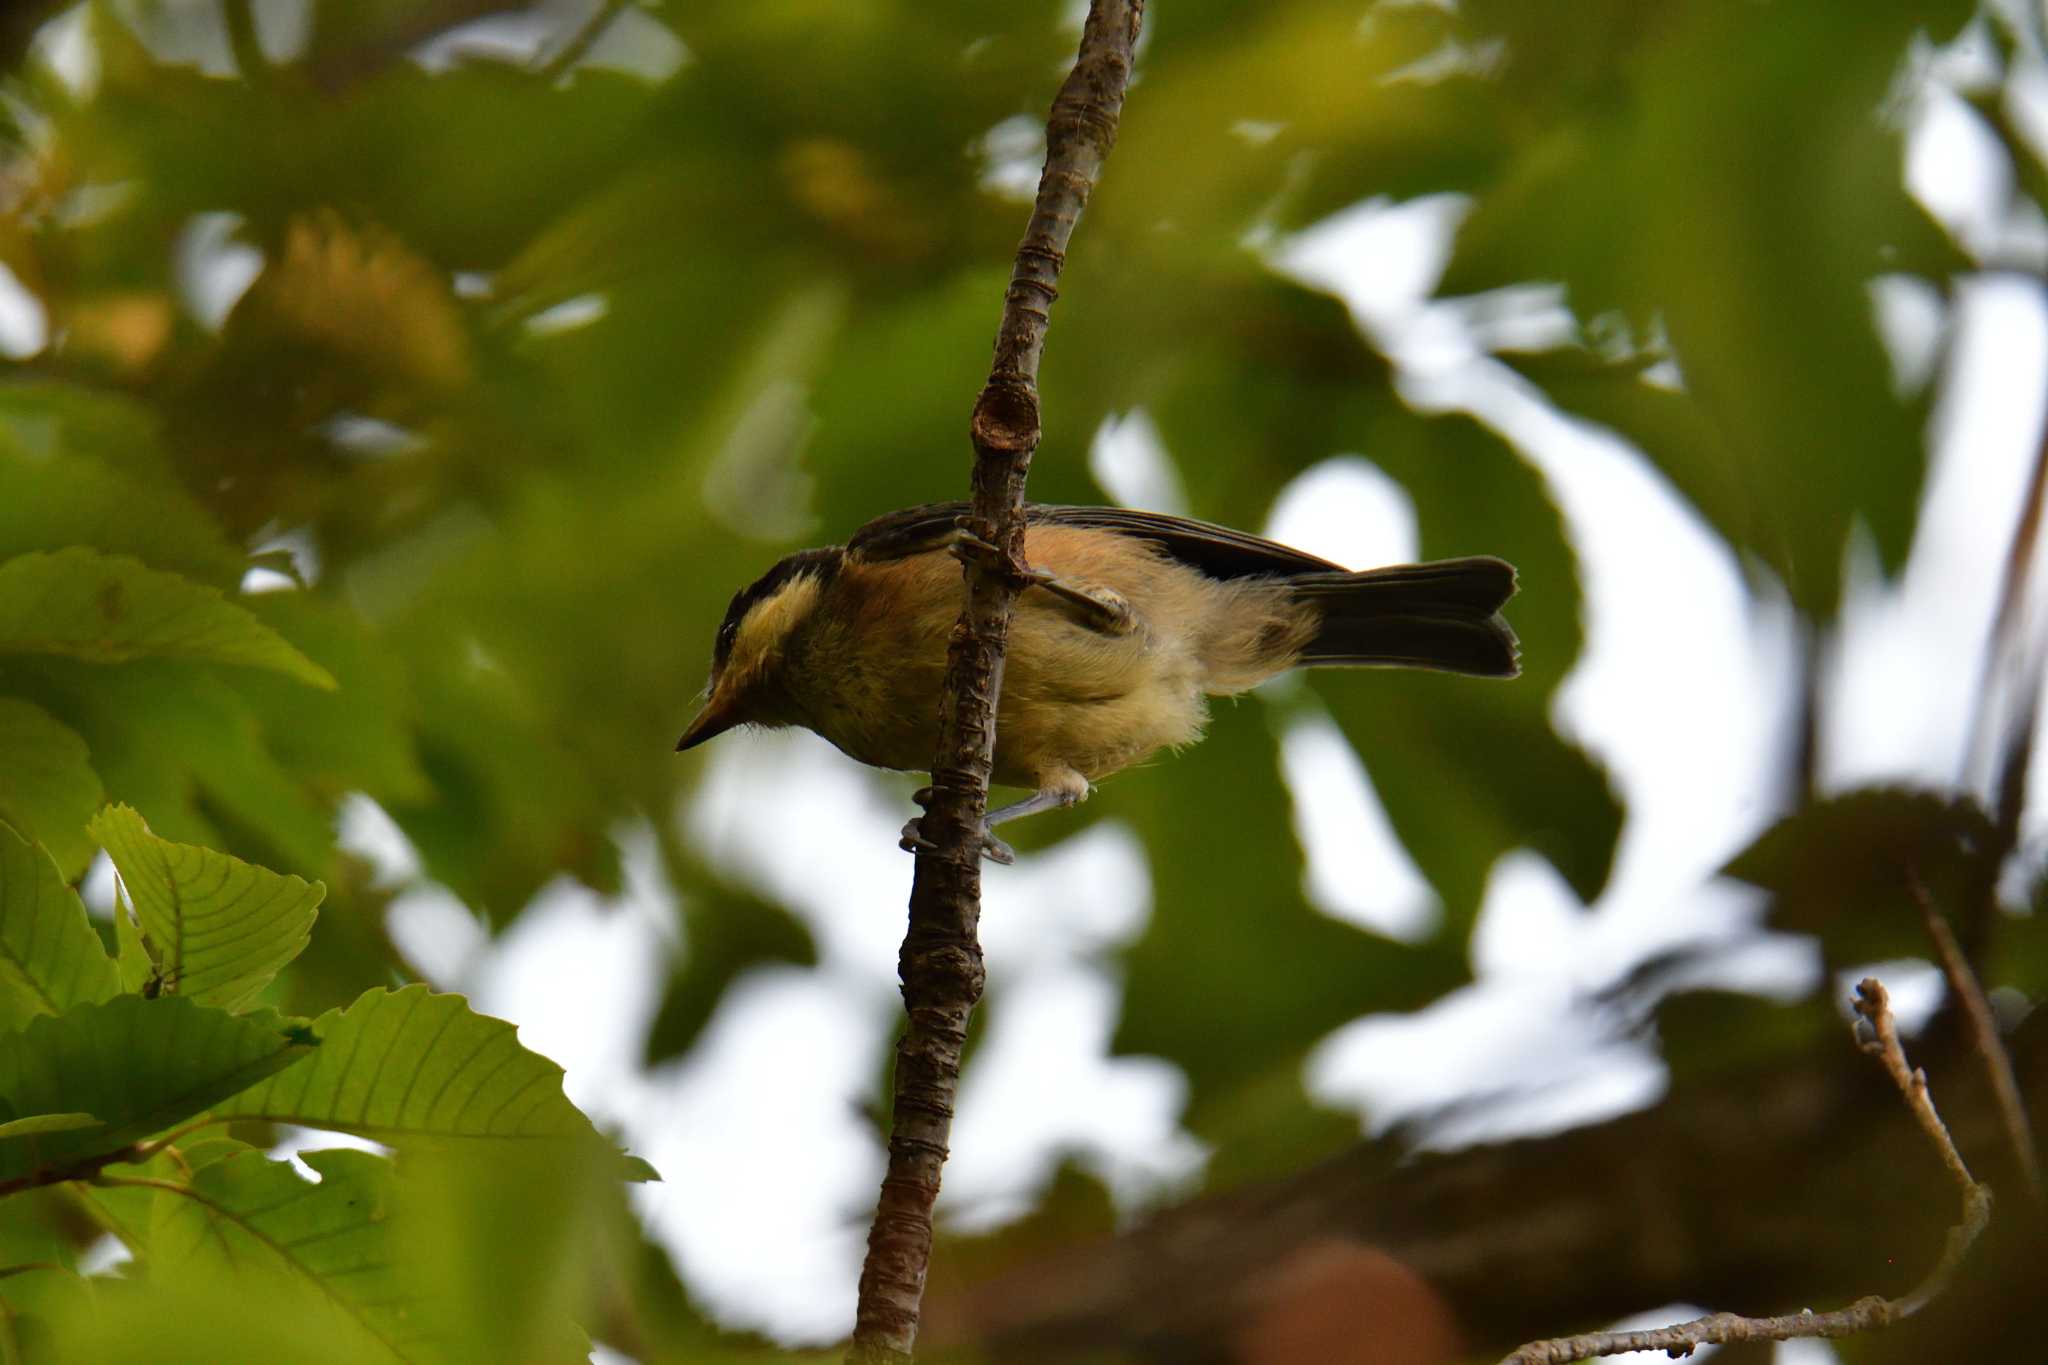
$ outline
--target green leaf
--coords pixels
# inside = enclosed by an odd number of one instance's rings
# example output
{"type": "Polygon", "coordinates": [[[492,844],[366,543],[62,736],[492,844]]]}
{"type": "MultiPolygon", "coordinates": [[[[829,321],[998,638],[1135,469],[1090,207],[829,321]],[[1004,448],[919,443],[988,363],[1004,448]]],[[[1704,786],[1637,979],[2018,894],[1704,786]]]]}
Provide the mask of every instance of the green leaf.
{"type": "Polygon", "coordinates": [[[1383,938],[1321,914],[1303,896],[1304,869],[1272,735],[1256,702],[1219,713],[1204,741],[1164,764],[1120,775],[1103,786],[1089,805],[1132,823],[1150,853],[1155,911],[1145,933],[1125,955],[1125,1005],[1114,1039],[1114,1052],[1161,1055],[1187,1072],[1192,1092],[1188,1125],[1206,1138],[1218,1135],[1248,1085],[1277,1100],[1266,1078],[1285,1065],[1294,1077],[1288,1106],[1307,1109],[1297,1062],[1319,1038],[1365,1011],[1414,1009],[1469,978],[1461,941],[1412,946],[1383,938]],[[1232,1001],[1230,1009],[1189,1009],[1190,1000],[1232,1001]]]}
{"type": "Polygon", "coordinates": [[[1912,538],[1925,462],[1925,396],[1898,393],[1870,298],[1875,277],[1939,255],[1927,249],[1932,227],[1901,178],[1900,120],[1887,110],[1905,49],[1932,21],[1927,6],[1776,6],[1757,11],[1698,5],[1646,24],[1635,5],[1622,20],[1607,5],[1582,7],[1571,25],[1535,24],[1513,5],[1491,5],[1481,24],[1507,28],[1528,125],[1507,168],[1465,221],[1441,288],[1454,293],[1560,279],[1582,323],[1619,314],[1635,335],[1668,334],[1683,376],[1684,394],[1670,403],[1627,393],[1602,397],[1629,418],[1656,420],[1662,441],[1623,426],[1725,536],[1769,564],[1803,610],[1824,617],[1837,605],[1847,537],[1860,524],[1888,570],[1901,565],[1912,538]]]}
{"type": "MultiPolygon", "coordinates": [[[[27,1353],[26,1362],[86,1360],[96,1365],[159,1365],[163,1362],[217,1362],[234,1365],[289,1361],[293,1365],[360,1365],[368,1356],[356,1331],[320,1333],[330,1325],[318,1316],[324,1310],[288,1292],[253,1292],[249,1284],[233,1279],[186,1279],[170,1285],[150,1278],[66,1277],[32,1277],[75,1281],[68,1302],[44,1292],[41,1299],[22,1302],[18,1312],[47,1350],[27,1353]]],[[[10,1308],[17,1306],[15,1282],[0,1285],[10,1308]]]]}
{"type": "Polygon", "coordinates": [[[142,930],[117,879],[114,890],[114,916],[117,951],[115,960],[121,991],[142,994],[151,980],[159,979],[159,969],[145,942],[142,930]]]}
{"type": "Polygon", "coordinates": [[[611,1164],[540,1145],[493,1148],[486,1161],[467,1150],[445,1145],[433,1148],[409,1147],[397,1158],[398,1196],[391,1234],[414,1292],[428,1298],[457,1360],[515,1360],[540,1365],[584,1365],[591,1348],[577,1321],[601,1320],[602,1303],[592,1301],[591,1289],[616,1275],[611,1229],[630,1220],[624,1191],[611,1164]],[[507,1188],[521,1192],[516,1200],[504,1198],[507,1188]]]}
{"type": "MultiPolygon", "coordinates": [[[[152,828],[163,837],[225,850],[238,840],[237,853],[260,863],[295,868],[323,868],[334,854],[332,810],[308,778],[281,763],[259,712],[220,669],[188,662],[152,659],[109,668],[64,658],[47,657],[8,670],[21,690],[85,737],[109,798],[148,812],[152,828]]],[[[313,698],[331,697],[278,676],[282,685],[313,698]]],[[[259,682],[273,675],[236,670],[259,682]]]]}
{"type": "Polygon", "coordinates": [[[237,694],[252,712],[266,747],[292,774],[329,792],[363,790],[381,803],[426,800],[432,795],[413,742],[418,706],[411,693],[403,654],[355,612],[307,593],[273,592],[250,598],[249,610],[291,643],[321,660],[341,684],[338,691],[324,692],[299,686],[283,676],[253,673],[238,681],[237,694]]]}
{"type": "Polygon", "coordinates": [[[149,1230],[152,1273],[173,1284],[228,1280],[245,1292],[290,1295],[313,1316],[304,1329],[315,1338],[331,1339],[338,1330],[359,1343],[356,1359],[405,1361],[442,1357],[440,1351],[422,1350],[431,1326],[422,1316],[417,1285],[404,1275],[392,1254],[390,1218],[394,1177],[388,1159],[356,1151],[310,1151],[300,1157],[322,1177],[317,1184],[304,1180],[288,1162],[271,1160],[261,1152],[243,1151],[201,1166],[180,1189],[159,1188],[149,1230]]]}
{"type": "Polygon", "coordinates": [[[78,1203],[104,1231],[121,1241],[138,1259],[149,1255],[151,1229],[158,1192],[147,1182],[164,1181],[183,1183],[197,1168],[236,1153],[260,1150],[238,1140],[210,1133],[170,1144],[141,1163],[121,1162],[113,1173],[126,1183],[115,1183],[104,1175],[90,1183],[76,1182],[63,1187],[67,1195],[78,1203]]]}
{"type": "Polygon", "coordinates": [[[0,823],[0,1028],[19,1028],[34,1016],[60,1013],[75,1004],[107,1000],[121,988],[113,964],[87,918],[85,908],[44,849],[26,841],[6,825],[0,823]]]}
{"type": "MultiPolygon", "coordinates": [[[[123,468],[77,447],[70,420],[20,411],[16,395],[0,396],[0,483],[9,494],[0,500],[0,560],[29,551],[58,551],[72,545],[88,545],[110,554],[132,555],[155,568],[178,573],[217,587],[230,588],[239,581],[244,559],[206,512],[166,471],[123,468]]],[[[78,395],[79,402],[113,403],[110,395],[78,395]]],[[[145,430],[124,439],[154,444],[145,430]]]]}
{"type": "Polygon", "coordinates": [[[1514,680],[1471,679],[1403,670],[1318,670],[1311,682],[1361,756],[1399,837],[1441,897],[1454,930],[1470,929],[1495,859],[1516,847],[1528,847],[1551,862],[1583,901],[1592,902],[1606,884],[1620,833],[1621,808],[1602,770],[1585,751],[1559,737],[1549,721],[1556,690],[1577,660],[1582,642],[1578,566],[1542,480],[1504,441],[1468,418],[1416,422],[1386,416],[1368,426],[1363,447],[1415,500],[1424,559],[1486,551],[1516,564],[1521,587],[1503,612],[1521,637],[1523,674],[1514,680]]]}
{"type": "Polygon", "coordinates": [[[336,686],[331,675],[222,593],[171,573],[154,570],[129,557],[107,555],[83,546],[24,554],[0,564],[0,652],[53,654],[107,664],[151,657],[183,658],[272,669],[325,689],[336,686]]]}
{"type": "Polygon", "coordinates": [[[507,1140],[600,1141],[589,1120],[568,1101],[561,1088],[562,1068],[519,1045],[513,1024],[474,1013],[463,996],[432,993],[424,984],[397,990],[369,989],[345,1009],[330,1011],[312,1022],[322,1047],[303,1062],[232,1099],[220,1113],[343,1131],[395,1143],[407,1140],[485,1138],[507,1140]]]}
{"type": "Polygon", "coordinates": [[[10,1120],[54,1114],[90,1114],[104,1123],[104,1128],[19,1136],[0,1142],[0,1181],[108,1153],[186,1120],[287,1066],[311,1050],[303,1032],[269,1011],[237,1016],[178,997],[117,996],[106,1002],[79,1004],[55,1016],[41,1016],[0,1041],[0,1116],[10,1120]]]}
{"type": "Polygon", "coordinates": [[[1982,860],[1997,843],[1991,820],[1973,800],[1929,792],[1880,787],[1857,790],[1816,803],[1774,825],[1724,867],[1722,873],[1776,893],[1768,922],[1776,930],[1819,935],[1827,960],[1836,965],[1926,954],[1930,950],[1919,912],[1910,895],[1916,877],[1938,907],[1953,907],[1970,888],[1984,886],[1982,860]]]}
{"type": "Polygon", "coordinates": [[[1811,1055],[1811,1048],[1841,1028],[1835,1005],[1824,990],[1798,1002],[1782,1003],[1720,990],[1704,989],[1672,994],[1656,1006],[1656,1024],[1660,1053],[1676,1079],[1687,1082],[1714,1075],[1738,1078],[1737,1084],[1794,1056],[1811,1055]]]}
{"type": "Polygon", "coordinates": [[[101,781],[91,766],[85,741],[43,709],[16,697],[0,697],[0,753],[7,760],[0,767],[0,817],[49,851],[65,881],[73,881],[84,872],[94,849],[84,827],[101,803],[101,781]]]}
{"type": "Polygon", "coordinates": [[[169,988],[192,999],[233,1011],[245,1007],[306,945],[325,886],[257,867],[213,850],[156,838],[134,809],[112,805],[94,819],[91,828],[113,860],[132,898],[169,988]]]}
{"type": "Polygon", "coordinates": [[[68,1132],[104,1126],[102,1120],[88,1113],[58,1113],[37,1115],[0,1124],[0,1140],[56,1132],[68,1132]]]}
{"type": "Polygon", "coordinates": [[[46,1265],[25,1265],[0,1280],[0,1359],[10,1363],[68,1359],[88,1359],[102,1363],[106,1358],[96,1353],[73,1355],[80,1335],[71,1328],[93,1321],[100,1311],[99,1289],[104,1282],[81,1276],[71,1269],[46,1265]]]}

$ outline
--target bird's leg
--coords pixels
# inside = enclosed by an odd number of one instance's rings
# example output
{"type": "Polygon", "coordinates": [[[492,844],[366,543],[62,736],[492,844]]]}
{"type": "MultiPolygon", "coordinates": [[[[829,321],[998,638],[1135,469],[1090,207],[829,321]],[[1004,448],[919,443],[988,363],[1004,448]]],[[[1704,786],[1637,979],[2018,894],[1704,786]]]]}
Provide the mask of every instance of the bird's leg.
{"type": "MultiPolygon", "coordinates": [[[[919,853],[935,851],[936,847],[921,831],[922,816],[908,820],[900,832],[899,847],[908,852],[919,853]]],[[[998,863],[1011,864],[1015,862],[1015,853],[1008,846],[988,833],[989,821],[985,820],[982,831],[982,856],[998,863]]],[[[911,798],[921,809],[929,811],[936,789],[930,785],[916,789],[911,798]]]]}
{"type": "MultiPolygon", "coordinates": [[[[1070,807],[1085,799],[1090,789],[1086,779],[1072,768],[1041,775],[1041,788],[1031,796],[988,813],[982,827],[982,857],[1004,865],[1014,864],[1016,857],[1014,850],[990,831],[997,824],[1049,810],[1070,807]]],[[[931,851],[934,847],[921,833],[920,817],[908,821],[901,832],[900,847],[912,852],[931,851]]],[[[927,786],[913,793],[913,801],[928,811],[934,788],[927,786]]]]}
{"type": "MultiPolygon", "coordinates": [[[[1110,634],[1127,634],[1135,626],[1135,617],[1123,596],[1107,588],[1079,586],[1068,582],[1049,570],[1027,566],[1024,576],[1026,585],[1043,588],[1079,610],[1092,627],[1110,634]]],[[[999,548],[963,527],[954,530],[949,538],[949,549],[964,561],[969,555],[999,563],[1002,557],[999,548]]]]}

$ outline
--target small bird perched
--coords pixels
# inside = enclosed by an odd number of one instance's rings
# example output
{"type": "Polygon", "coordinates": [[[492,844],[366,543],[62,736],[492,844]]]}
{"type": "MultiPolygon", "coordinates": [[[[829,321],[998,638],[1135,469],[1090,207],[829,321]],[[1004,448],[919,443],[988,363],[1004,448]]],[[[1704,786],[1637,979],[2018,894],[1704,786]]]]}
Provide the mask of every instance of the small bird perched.
{"type": "MultiPolygon", "coordinates": [[[[1164,749],[1195,742],[1208,718],[1205,696],[1236,694],[1297,666],[1396,666],[1505,678],[1518,673],[1516,637],[1498,611],[1517,588],[1511,564],[1485,556],[1354,571],[1280,544],[1187,518],[1110,507],[1028,506],[1024,546],[1031,580],[1016,602],[997,714],[994,781],[1035,790],[1035,795],[989,814],[988,825],[1084,800],[1093,782],[1164,749]]],[[[793,553],[734,596],[716,638],[708,700],[676,746],[684,751],[740,724],[807,727],[862,763],[895,770],[928,769],[937,748],[940,696],[949,636],[963,601],[961,573],[951,553],[980,543],[961,529],[967,503],[925,505],[884,516],[861,528],[847,544],[793,553]]],[[[997,861],[1012,861],[1010,850],[989,834],[984,851],[997,861]]],[[[923,847],[915,819],[904,830],[905,848],[923,847]]]]}

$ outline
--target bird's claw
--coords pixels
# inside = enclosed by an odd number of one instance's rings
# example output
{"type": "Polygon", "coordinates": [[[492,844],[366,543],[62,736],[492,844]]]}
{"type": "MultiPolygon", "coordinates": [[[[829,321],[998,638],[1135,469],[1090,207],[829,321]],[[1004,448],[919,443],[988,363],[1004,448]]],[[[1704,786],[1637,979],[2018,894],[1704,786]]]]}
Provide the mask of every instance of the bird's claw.
{"type": "MultiPolygon", "coordinates": [[[[938,846],[924,836],[921,829],[922,817],[914,817],[903,826],[898,846],[905,851],[920,854],[935,852],[938,846]]],[[[981,834],[981,857],[1006,866],[1016,862],[1016,853],[1006,843],[995,836],[984,827],[981,834]]],[[[926,788],[916,794],[929,799],[930,788],[926,788]]]]}
{"type": "Polygon", "coordinates": [[[952,532],[949,549],[954,556],[964,562],[979,560],[986,566],[1003,564],[1006,558],[1001,548],[962,525],[952,532]]]}

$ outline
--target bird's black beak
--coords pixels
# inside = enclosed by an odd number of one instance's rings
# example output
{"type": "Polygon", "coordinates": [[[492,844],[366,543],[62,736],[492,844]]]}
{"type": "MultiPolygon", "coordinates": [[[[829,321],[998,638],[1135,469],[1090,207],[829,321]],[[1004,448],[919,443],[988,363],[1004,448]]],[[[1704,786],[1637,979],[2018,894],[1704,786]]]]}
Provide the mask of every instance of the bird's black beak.
{"type": "Polygon", "coordinates": [[[702,710],[690,724],[676,746],[677,751],[686,751],[743,723],[746,719],[734,698],[714,692],[702,710]]]}

